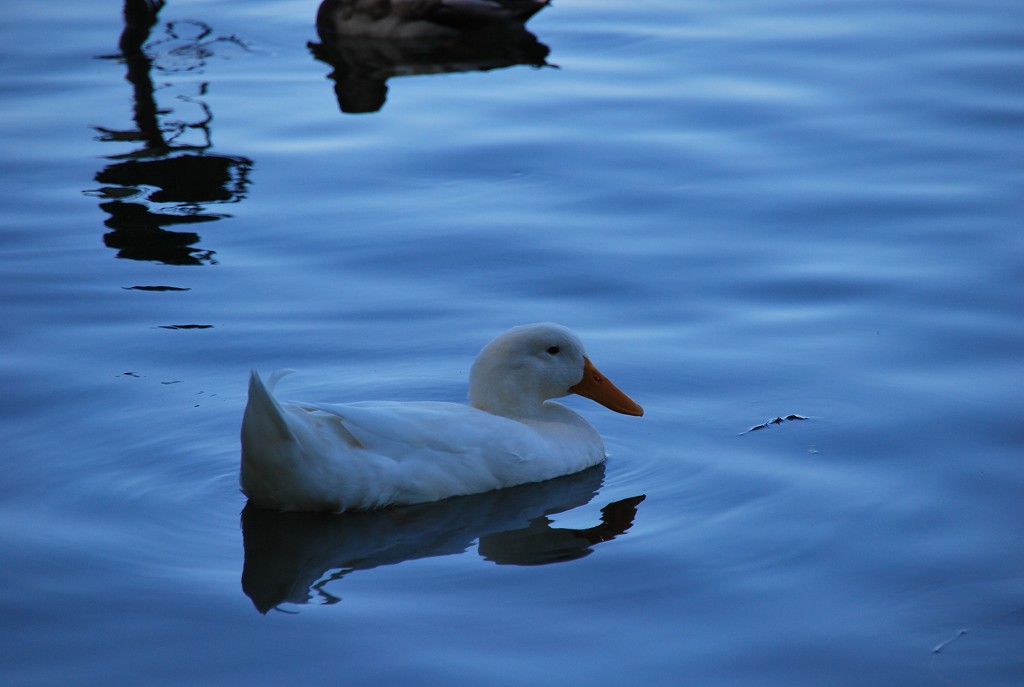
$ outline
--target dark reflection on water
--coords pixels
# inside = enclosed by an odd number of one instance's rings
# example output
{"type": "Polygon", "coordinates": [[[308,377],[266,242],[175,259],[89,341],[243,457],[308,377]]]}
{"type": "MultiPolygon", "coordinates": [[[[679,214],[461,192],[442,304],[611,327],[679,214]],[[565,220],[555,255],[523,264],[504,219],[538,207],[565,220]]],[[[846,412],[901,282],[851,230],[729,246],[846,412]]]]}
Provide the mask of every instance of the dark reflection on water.
{"type": "Polygon", "coordinates": [[[330,65],[334,69],[328,77],[335,81],[335,91],[340,109],[345,113],[367,113],[379,111],[386,101],[388,79],[398,76],[486,71],[520,65],[544,67],[550,50],[525,28],[525,21],[545,5],[538,5],[524,17],[469,24],[455,22],[453,17],[441,17],[439,21],[448,21],[449,30],[426,35],[382,37],[355,34],[347,26],[352,18],[352,0],[325,0],[319,8],[316,24],[321,43],[309,43],[308,47],[315,58],[330,65]]]}
{"type": "MultiPolygon", "coordinates": [[[[210,27],[198,21],[167,25],[165,38],[148,45],[160,47],[167,58],[159,68],[145,48],[163,2],[159,0],[126,0],[124,7],[124,29],[119,42],[120,54],[112,57],[122,60],[127,66],[126,80],[133,86],[135,127],[124,131],[95,126],[103,142],[138,142],[142,146],[129,153],[108,157],[117,161],[98,172],[95,179],[106,186],[91,193],[105,200],[99,207],[110,216],[103,224],[112,230],[103,236],[106,245],[118,250],[117,257],[179,265],[197,265],[215,262],[214,251],[195,248],[201,237],[195,232],[168,229],[226,218],[230,216],[209,211],[206,205],[239,202],[245,195],[252,162],[245,157],[211,153],[213,114],[203,98],[179,96],[179,100],[198,107],[201,115],[190,121],[170,118],[175,108],[158,106],[151,72],[156,68],[166,72],[187,72],[200,70],[216,44],[227,41],[240,46],[238,39],[214,36],[210,27]],[[199,142],[182,142],[185,134],[199,135],[199,142]]],[[[198,95],[206,94],[208,82],[201,82],[198,95]]]]}
{"type": "Polygon", "coordinates": [[[418,559],[464,553],[476,539],[481,557],[500,565],[537,565],[575,560],[591,554],[595,545],[614,539],[631,528],[643,495],[611,503],[602,508],[600,523],[582,530],[552,527],[549,516],[586,505],[596,496],[604,477],[604,466],[544,482],[413,506],[334,515],[321,513],[282,513],[246,506],[242,513],[241,522],[245,554],[241,588],[262,614],[284,603],[305,604],[315,595],[322,604],[340,601],[324,587],[350,573],[418,559]]]}

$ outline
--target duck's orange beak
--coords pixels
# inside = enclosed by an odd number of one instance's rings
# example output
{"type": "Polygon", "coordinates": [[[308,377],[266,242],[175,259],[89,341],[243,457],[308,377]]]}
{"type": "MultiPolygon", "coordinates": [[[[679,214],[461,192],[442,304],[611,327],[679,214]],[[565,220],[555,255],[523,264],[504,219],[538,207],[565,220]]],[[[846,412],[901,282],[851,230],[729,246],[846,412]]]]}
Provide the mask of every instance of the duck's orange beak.
{"type": "Polygon", "coordinates": [[[570,391],[595,401],[616,412],[634,416],[640,416],[644,414],[643,408],[636,403],[620,390],[595,367],[588,358],[584,356],[585,367],[582,380],[570,389],[570,391]]]}

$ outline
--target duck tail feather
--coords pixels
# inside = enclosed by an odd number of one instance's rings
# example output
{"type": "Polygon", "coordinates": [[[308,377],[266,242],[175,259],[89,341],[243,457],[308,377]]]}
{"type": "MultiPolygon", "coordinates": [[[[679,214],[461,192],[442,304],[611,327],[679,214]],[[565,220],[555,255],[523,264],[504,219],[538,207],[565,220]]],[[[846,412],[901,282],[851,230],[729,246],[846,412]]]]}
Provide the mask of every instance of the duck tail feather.
{"type": "MultiPolygon", "coordinates": [[[[267,389],[272,393],[281,379],[288,375],[295,373],[296,370],[289,368],[284,368],[286,369],[277,370],[271,373],[267,380],[266,385],[267,389]]],[[[258,373],[253,369],[252,374],[258,378],[258,373]]]]}
{"type": "Polygon", "coordinates": [[[294,436],[286,421],[283,410],[272,394],[273,389],[282,377],[294,371],[284,370],[273,372],[265,385],[257,370],[251,370],[248,399],[242,426],[253,425],[272,428],[281,440],[294,440],[294,436]]]}

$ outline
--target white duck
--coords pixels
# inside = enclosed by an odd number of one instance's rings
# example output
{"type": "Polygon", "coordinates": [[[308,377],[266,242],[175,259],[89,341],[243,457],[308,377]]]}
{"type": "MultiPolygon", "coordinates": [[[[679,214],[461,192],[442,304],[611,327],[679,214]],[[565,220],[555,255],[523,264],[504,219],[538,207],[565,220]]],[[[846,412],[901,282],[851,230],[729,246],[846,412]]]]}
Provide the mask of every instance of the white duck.
{"type": "Polygon", "coordinates": [[[346,511],[426,502],[554,478],[598,464],[607,457],[598,432],[571,409],[548,400],[577,393],[620,413],[641,416],[644,410],[610,382],[590,362],[578,337],[565,327],[548,323],[514,327],[485,346],[470,370],[469,405],[441,402],[361,402],[345,404],[279,403],[271,392],[281,373],[271,375],[269,386],[253,371],[241,431],[242,454],[240,479],[242,490],[256,506],[284,510],[346,511]]]}

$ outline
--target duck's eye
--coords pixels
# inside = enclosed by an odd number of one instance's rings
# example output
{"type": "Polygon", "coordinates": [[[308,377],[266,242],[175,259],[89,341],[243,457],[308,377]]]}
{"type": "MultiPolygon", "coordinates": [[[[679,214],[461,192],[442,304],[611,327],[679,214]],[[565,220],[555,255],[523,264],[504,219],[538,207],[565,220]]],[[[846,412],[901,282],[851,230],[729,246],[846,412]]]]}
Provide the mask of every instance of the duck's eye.
{"type": "Polygon", "coordinates": [[[551,355],[556,355],[560,352],[560,348],[557,346],[552,346],[547,349],[546,350],[547,353],[551,355]]]}

